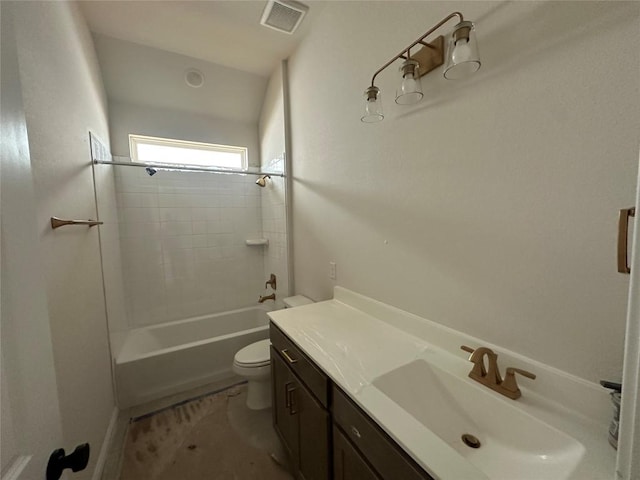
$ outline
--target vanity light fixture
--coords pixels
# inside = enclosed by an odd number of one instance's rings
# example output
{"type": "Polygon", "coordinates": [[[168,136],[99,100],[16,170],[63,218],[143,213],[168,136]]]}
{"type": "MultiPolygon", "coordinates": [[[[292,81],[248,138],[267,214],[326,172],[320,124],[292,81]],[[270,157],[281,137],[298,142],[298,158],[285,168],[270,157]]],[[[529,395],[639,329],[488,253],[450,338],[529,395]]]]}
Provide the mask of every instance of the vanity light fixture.
{"type": "Polygon", "coordinates": [[[404,61],[400,69],[402,73],[402,81],[400,87],[397,91],[395,100],[397,104],[405,105],[418,103],[422,99],[423,95],[420,80],[419,69],[419,65],[417,61],[410,59],[404,61]]]}
{"type": "Polygon", "coordinates": [[[382,106],[380,91],[378,87],[372,86],[365,90],[365,112],[361,119],[364,123],[374,123],[383,120],[384,116],[382,106]]]}
{"type": "Polygon", "coordinates": [[[465,20],[460,12],[453,12],[438,23],[376,71],[372,77],[371,84],[365,91],[365,111],[361,119],[364,123],[373,123],[383,120],[384,116],[382,110],[380,89],[375,86],[375,80],[378,74],[384,70],[397,60],[404,59],[400,69],[402,76],[402,82],[396,93],[396,103],[403,105],[415,104],[423,98],[420,78],[445,63],[444,58],[444,36],[439,36],[429,43],[424,40],[454,17],[458,17],[459,23],[455,25],[449,39],[447,53],[447,60],[444,72],[445,79],[458,79],[463,78],[479,69],[481,64],[479,57],[474,23],[465,20]],[[411,50],[420,45],[421,49],[412,54],[411,50]]]}

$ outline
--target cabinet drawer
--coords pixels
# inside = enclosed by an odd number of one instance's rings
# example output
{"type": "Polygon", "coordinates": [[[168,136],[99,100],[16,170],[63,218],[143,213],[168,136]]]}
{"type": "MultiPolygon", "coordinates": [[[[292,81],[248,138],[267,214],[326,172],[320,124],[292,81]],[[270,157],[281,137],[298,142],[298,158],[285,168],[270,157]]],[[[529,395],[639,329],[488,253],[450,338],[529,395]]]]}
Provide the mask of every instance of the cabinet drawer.
{"type": "Polygon", "coordinates": [[[434,480],[419,466],[377,425],[352,402],[341,390],[333,386],[333,420],[345,433],[348,438],[376,470],[383,479],[390,480],[400,479],[405,480],[434,480]]]}
{"type": "Polygon", "coordinates": [[[272,323],[270,323],[270,337],[272,345],[279,355],[291,369],[307,387],[321,404],[326,408],[328,407],[329,382],[327,376],[312,363],[308,358],[281,330],[272,323]]]}
{"type": "Polygon", "coordinates": [[[334,480],[380,480],[380,477],[375,473],[362,456],[353,446],[340,429],[334,425],[333,430],[333,464],[334,480]]]}

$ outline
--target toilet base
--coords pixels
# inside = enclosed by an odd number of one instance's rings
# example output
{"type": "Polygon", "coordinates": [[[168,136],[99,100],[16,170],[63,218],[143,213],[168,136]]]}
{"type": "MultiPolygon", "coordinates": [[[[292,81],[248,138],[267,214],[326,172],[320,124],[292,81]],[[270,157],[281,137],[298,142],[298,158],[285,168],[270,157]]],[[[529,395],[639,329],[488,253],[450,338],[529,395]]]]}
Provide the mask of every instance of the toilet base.
{"type": "Polygon", "coordinates": [[[260,410],[270,408],[272,404],[271,387],[270,378],[260,380],[248,380],[247,398],[246,403],[247,407],[252,410],[260,410]]]}

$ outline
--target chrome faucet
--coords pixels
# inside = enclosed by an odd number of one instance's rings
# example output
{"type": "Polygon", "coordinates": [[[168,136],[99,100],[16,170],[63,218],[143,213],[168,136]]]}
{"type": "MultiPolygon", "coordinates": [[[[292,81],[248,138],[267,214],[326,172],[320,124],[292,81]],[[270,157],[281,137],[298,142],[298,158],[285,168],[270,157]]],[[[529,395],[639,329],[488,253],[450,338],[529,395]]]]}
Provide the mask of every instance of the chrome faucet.
{"type": "Polygon", "coordinates": [[[535,379],[536,375],[521,369],[510,367],[506,369],[506,375],[504,381],[501,377],[497,363],[497,354],[487,347],[480,347],[475,350],[469,347],[462,345],[461,349],[471,354],[469,359],[474,365],[468,376],[480,383],[507,397],[515,400],[521,396],[521,392],[516,382],[515,373],[518,373],[528,378],[535,379]],[[485,368],[485,356],[487,359],[487,365],[485,368]]]}
{"type": "Polygon", "coordinates": [[[264,296],[260,296],[258,302],[259,303],[263,303],[267,300],[274,300],[274,302],[276,298],[276,294],[274,293],[272,293],[272,294],[264,296]]]}

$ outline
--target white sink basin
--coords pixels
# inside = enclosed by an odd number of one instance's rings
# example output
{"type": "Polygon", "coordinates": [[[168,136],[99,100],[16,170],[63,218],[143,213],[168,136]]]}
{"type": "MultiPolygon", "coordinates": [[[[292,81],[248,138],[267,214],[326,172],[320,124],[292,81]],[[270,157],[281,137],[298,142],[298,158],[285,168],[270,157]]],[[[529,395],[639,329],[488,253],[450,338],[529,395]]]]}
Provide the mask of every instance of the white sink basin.
{"type": "Polygon", "coordinates": [[[417,360],[375,378],[372,385],[453,448],[491,479],[520,480],[564,479],[569,478],[585,454],[585,448],[580,442],[518,408],[515,401],[507,399],[466,377],[460,378],[433,365],[424,360],[417,360]],[[461,440],[462,434],[471,434],[480,440],[481,446],[475,449],[468,446],[461,440]]]}

